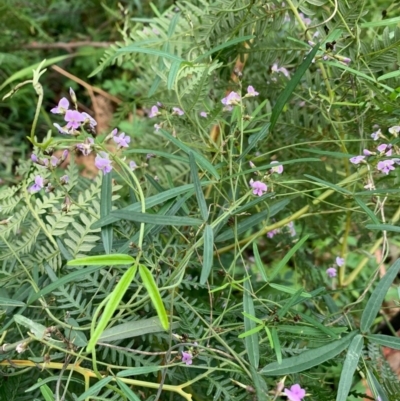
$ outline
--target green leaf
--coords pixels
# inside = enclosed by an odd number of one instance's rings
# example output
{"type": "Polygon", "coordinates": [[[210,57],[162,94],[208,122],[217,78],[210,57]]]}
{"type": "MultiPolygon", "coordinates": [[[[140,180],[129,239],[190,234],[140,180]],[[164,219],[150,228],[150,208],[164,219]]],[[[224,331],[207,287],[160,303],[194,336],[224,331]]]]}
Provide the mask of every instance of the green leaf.
{"type": "Polygon", "coordinates": [[[283,318],[289,310],[297,301],[300,298],[303,291],[303,289],[299,289],[291,298],[289,298],[282,308],[278,311],[278,316],[279,318],[283,318]]]}
{"type": "MultiPolygon", "coordinates": [[[[101,191],[100,206],[100,218],[104,218],[111,212],[112,206],[112,174],[103,174],[102,181],[101,191]]],[[[106,254],[110,254],[112,249],[113,239],[113,229],[111,225],[101,227],[101,235],[105,252],[106,254]]]]}
{"type": "Polygon", "coordinates": [[[271,330],[271,335],[273,346],[277,359],[277,363],[280,364],[282,363],[282,355],[280,343],[277,331],[275,327],[274,326],[271,330]]]}
{"type": "Polygon", "coordinates": [[[156,283],[150,271],[143,265],[139,265],[139,272],[144,286],[148,292],[149,295],[156,310],[162,326],[167,331],[169,327],[169,323],[167,314],[160,294],[156,283]]]}
{"type": "Polygon", "coordinates": [[[214,239],[213,228],[207,224],[204,231],[203,261],[200,280],[200,284],[205,284],[209,276],[212,269],[213,263],[214,239]]]}
{"type": "Polygon", "coordinates": [[[285,267],[288,262],[292,257],[301,247],[308,239],[310,235],[307,235],[302,238],[291,248],[274,268],[272,271],[270,275],[269,280],[273,280],[283,267],[285,267]]]}
{"type": "Polygon", "coordinates": [[[119,220],[127,220],[136,222],[140,223],[144,223],[157,225],[180,226],[200,226],[204,221],[195,218],[165,215],[134,212],[118,211],[114,211],[112,216],[119,218],[119,220]]]}
{"type": "Polygon", "coordinates": [[[189,155],[190,152],[192,152],[195,158],[197,163],[205,170],[212,175],[218,180],[221,178],[217,171],[211,163],[204,156],[199,153],[195,152],[191,147],[184,144],[178,139],[174,137],[166,131],[160,128],[160,131],[167,139],[189,155]]]}
{"type": "Polygon", "coordinates": [[[347,401],[349,392],[351,388],[353,380],[353,376],[356,369],[361,355],[364,342],[363,335],[357,334],[352,340],[347,351],[346,357],[341,374],[339,384],[338,391],[336,397],[336,401],[347,401]]]}
{"type": "Polygon", "coordinates": [[[274,107],[273,106],[270,123],[269,132],[272,132],[285,105],[290,98],[296,87],[314,59],[314,57],[318,51],[320,45],[317,43],[302,63],[293,76],[283,91],[279,96],[274,107]]]}
{"type": "Polygon", "coordinates": [[[118,307],[120,302],[131,283],[135,275],[137,270],[137,266],[133,265],[126,271],[108,298],[108,301],[106,305],[99,321],[89,341],[87,348],[87,352],[91,352],[94,348],[98,340],[118,307]]]}
{"type": "Polygon", "coordinates": [[[339,339],[341,337],[333,331],[330,327],[325,326],[317,320],[312,317],[301,312],[298,312],[299,316],[305,321],[309,323],[314,327],[317,328],[326,334],[330,337],[335,339],[339,339]]]}
{"type": "Polygon", "coordinates": [[[322,363],[333,358],[347,348],[350,343],[357,333],[356,330],[341,339],[330,343],[324,346],[318,348],[305,351],[299,355],[289,358],[283,359],[281,364],[274,362],[264,367],[260,373],[269,376],[281,376],[300,372],[322,364],[322,363]]]}
{"type": "MultiPolygon", "coordinates": [[[[150,197],[145,200],[147,210],[162,203],[178,196],[189,192],[194,188],[194,184],[188,184],[175,188],[174,188],[150,197]]],[[[106,218],[100,219],[91,226],[91,229],[96,229],[108,224],[121,220],[119,217],[114,216],[115,213],[120,212],[137,212],[141,211],[141,204],[142,203],[138,202],[118,210],[110,213],[106,218]]],[[[202,186],[209,185],[213,182],[208,181],[200,183],[202,186]]]]}
{"type": "Polygon", "coordinates": [[[260,256],[256,242],[253,242],[253,251],[255,262],[255,264],[258,270],[261,275],[262,279],[266,282],[268,281],[265,268],[260,256]]]}
{"type": "MultiPolygon", "coordinates": [[[[245,345],[247,353],[248,358],[250,363],[254,368],[258,369],[260,356],[259,351],[259,340],[257,332],[252,332],[252,334],[245,337],[245,345]]],[[[251,288],[249,280],[244,282],[243,303],[244,312],[250,315],[255,316],[255,311],[253,301],[251,294],[251,288]]],[[[246,332],[256,329],[256,324],[253,320],[246,317],[245,314],[244,321],[244,327],[246,332]]]]}
{"type": "Polygon", "coordinates": [[[268,388],[266,383],[264,379],[260,374],[254,367],[250,365],[250,370],[251,374],[252,382],[256,390],[256,396],[257,396],[256,400],[267,400],[269,399],[268,392],[268,388]]]}
{"type": "Polygon", "coordinates": [[[389,268],[372,293],[368,301],[362,314],[360,324],[360,328],[362,333],[366,333],[371,327],[381,307],[383,301],[393,281],[397,276],[400,270],[400,259],[397,259],[395,263],[389,268]]]}
{"type": "Polygon", "coordinates": [[[318,178],[307,174],[304,175],[304,176],[312,180],[321,184],[325,187],[327,187],[335,190],[340,193],[343,193],[347,195],[353,195],[351,194],[353,193],[346,189],[334,184],[318,178]]]}
{"type": "Polygon", "coordinates": [[[377,217],[374,213],[359,197],[355,196],[354,197],[355,200],[359,205],[367,214],[373,222],[377,225],[381,224],[380,223],[379,219],[377,217]]]}
{"type": "MultiPolygon", "coordinates": [[[[119,324],[111,327],[104,330],[99,339],[99,342],[109,342],[121,340],[123,339],[136,337],[152,333],[164,332],[164,329],[160,321],[157,317],[146,319],[142,319],[125,323],[119,324]]],[[[172,329],[176,329],[180,326],[178,322],[173,322],[171,326],[172,329]]]]}
{"type": "Polygon", "coordinates": [[[130,387],[125,384],[124,382],[117,378],[116,379],[117,383],[120,388],[125,396],[128,397],[129,401],[141,401],[139,397],[135,394],[133,392],[130,387]]]}
{"type": "MultiPolygon", "coordinates": [[[[156,49],[150,48],[141,47],[142,42],[138,42],[137,44],[121,48],[116,51],[118,53],[142,53],[156,56],[165,58],[174,61],[181,62],[186,61],[180,57],[173,54],[156,49]]],[[[157,42],[159,41],[158,39],[157,42]]]]}
{"type": "Polygon", "coordinates": [[[382,387],[379,382],[375,377],[373,373],[366,366],[367,375],[367,379],[368,385],[372,392],[376,400],[385,401],[389,401],[389,398],[386,392],[382,387]]]}
{"type": "MultiPolygon", "coordinates": [[[[278,284],[272,283],[270,283],[269,286],[282,292],[288,293],[293,295],[297,293],[298,290],[292,287],[289,287],[278,284]]],[[[302,291],[300,295],[304,298],[311,298],[312,296],[311,294],[306,292],[302,291]]]]}
{"type": "Polygon", "coordinates": [[[395,232],[400,232],[400,228],[399,226],[395,226],[388,224],[369,224],[365,226],[367,227],[366,228],[370,230],[388,231],[395,232]]]}
{"type": "Polygon", "coordinates": [[[91,396],[97,395],[103,387],[104,387],[113,380],[113,376],[107,376],[94,384],[86,391],[77,398],[77,401],[83,401],[91,396]]]}
{"type": "Polygon", "coordinates": [[[199,61],[204,59],[217,52],[226,48],[245,41],[253,39],[256,36],[252,35],[247,35],[249,36],[245,36],[237,37],[221,44],[210,50],[206,52],[197,58],[195,59],[194,63],[198,63],[199,61]]]}
{"type": "Polygon", "coordinates": [[[181,65],[181,61],[174,61],[171,66],[169,71],[167,83],[167,89],[169,90],[173,89],[175,81],[179,71],[181,65]]]}
{"type": "Polygon", "coordinates": [[[102,255],[83,257],[85,258],[74,259],[67,262],[67,266],[83,266],[104,265],[108,266],[125,265],[134,263],[135,259],[127,254],[112,254],[108,255],[102,255]]]}
{"type": "Polygon", "coordinates": [[[242,339],[243,338],[247,338],[245,337],[251,336],[255,333],[257,333],[263,329],[264,327],[264,325],[260,325],[253,328],[238,335],[238,338],[242,339]]]}
{"type": "MultiPolygon", "coordinates": [[[[53,392],[47,384],[44,384],[40,386],[40,391],[45,401],[53,401],[55,400],[53,392]]],[[[38,382],[40,382],[43,380],[39,379],[38,378],[38,382]]]]}
{"type": "Polygon", "coordinates": [[[166,368],[165,366],[159,366],[151,365],[149,366],[144,366],[132,368],[129,368],[125,370],[119,371],[116,376],[119,377],[127,377],[131,376],[140,375],[156,372],[166,368]]]}
{"type": "Polygon", "coordinates": [[[27,305],[23,302],[16,300],[13,299],[0,297],[0,306],[13,307],[22,307],[27,305]]]}
{"type": "Polygon", "coordinates": [[[18,314],[14,314],[13,318],[16,323],[21,325],[29,329],[35,336],[35,337],[40,338],[40,339],[44,337],[46,332],[47,332],[47,328],[43,325],[39,323],[37,323],[26,317],[18,314]]]}
{"type": "Polygon", "coordinates": [[[396,78],[400,75],[400,70],[396,70],[378,77],[378,81],[382,81],[387,79],[396,78]]]}
{"type": "Polygon", "coordinates": [[[400,17],[394,17],[392,18],[385,18],[380,20],[374,21],[365,22],[360,24],[360,28],[380,27],[382,26],[387,27],[391,25],[397,25],[400,21],[400,17]]]}
{"type": "Polygon", "coordinates": [[[198,172],[196,163],[193,152],[189,152],[189,156],[191,175],[192,180],[194,185],[195,191],[196,196],[200,212],[202,219],[206,222],[209,214],[207,206],[202,189],[200,181],[198,176],[198,172]]]}
{"type": "Polygon", "coordinates": [[[381,346],[388,347],[393,349],[400,350],[400,338],[398,337],[391,336],[379,334],[372,334],[367,336],[367,339],[381,346]]]}

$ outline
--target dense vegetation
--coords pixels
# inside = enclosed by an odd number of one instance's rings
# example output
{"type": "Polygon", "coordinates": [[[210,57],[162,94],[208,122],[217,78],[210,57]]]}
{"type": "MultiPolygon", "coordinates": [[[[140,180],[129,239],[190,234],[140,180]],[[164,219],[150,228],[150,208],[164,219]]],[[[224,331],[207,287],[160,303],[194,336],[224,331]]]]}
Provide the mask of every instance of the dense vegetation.
{"type": "Polygon", "coordinates": [[[0,52],[2,109],[0,152],[0,374],[0,400],[260,400],[399,400],[400,385],[382,350],[400,349],[396,334],[398,255],[399,186],[399,30],[395,3],[344,0],[270,1],[241,0],[140,2],[41,0],[34,3],[6,0],[1,4],[0,26],[4,35],[0,52]]]}

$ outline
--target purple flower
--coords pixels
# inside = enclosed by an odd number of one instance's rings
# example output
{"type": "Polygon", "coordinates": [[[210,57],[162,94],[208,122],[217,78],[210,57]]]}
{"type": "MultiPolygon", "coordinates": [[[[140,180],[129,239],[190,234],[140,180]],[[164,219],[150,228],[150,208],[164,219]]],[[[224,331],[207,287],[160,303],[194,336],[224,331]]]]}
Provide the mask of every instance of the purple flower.
{"type": "Polygon", "coordinates": [[[58,124],[57,123],[53,123],[53,124],[58,130],[61,134],[64,134],[69,135],[70,133],[58,124]]]}
{"type": "Polygon", "coordinates": [[[349,159],[352,164],[357,164],[355,165],[362,163],[364,161],[365,157],[366,156],[358,155],[360,156],[356,156],[349,159]]]}
{"type": "Polygon", "coordinates": [[[337,266],[341,267],[342,266],[343,266],[345,261],[344,258],[342,258],[338,256],[337,258],[336,256],[336,262],[337,266]]]}
{"type": "Polygon", "coordinates": [[[248,85],[247,91],[247,95],[245,96],[253,97],[257,96],[260,94],[256,91],[255,91],[254,87],[250,85],[249,87],[248,85]]]}
{"type": "Polygon", "coordinates": [[[153,118],[161,114],[159,111],[159,110],[157,106],[153,106],[152,105],[151,110],[148,116],[149,118],[153,118]]]}
{"type": "Polygon", "coordinates": [[[87,156],[91,153],[94,142],[93,138],[87,137],[89,138],[86,138],[84,143],[82,143],[76,144],[76,148],[85,156],[87,156]]]}
{"type": "Polygon", "coordinates": [[[184,111],[177,107],[173,107],[173,113],[171,114],[176,115],[182,116],[183,114],[184,116],[184,111]]]}
{"type": "Polygon", "coordinates": [[[131,161],[130,160],[129,165],[132,170],[135,170],[137,168],[137,164],[133,161],[131,161]]]}
{"type": "Polygon", "coordinates": [[[296,234],[297,234],[294,226],[294,222],[292,221],[288,223],[287,227],[289,228],[289,232],[292,237],[296,236],[296,234]]]}
{"type": "Polygon", "coordinates": [[[128,136],[123,132],[119,135],[120,136],[114,135],[114,140],[118,145],[119,148],[125,148],[129,147],[129,145],[131,138],[128,136]]]}
{"type": "Polygon", "coordinates": [[[347,65],[351,62],[351,59],[347,57],[344,57],[340,60],[347,65]]]}
{"type": "Polygon", "coordinates": [[[37,156],[33,153],[32,152],[31,157],[32,162],[37,163],[39,162],[39,160],[37,156]]]}
{"type": "Polygon", "coordinates": [[[371,138],[375,141],[379,139],[381,135],[382,134],[380,129],[376,130],[378,131],[372,133],[371,136],[371,138]]]}
{"type": "Polygon", "coordinates": [[[288,78],[290,77],[290,73],[289,72],[286,68],[282,67],[278,67],[278,64],[276,63],[272,65],[271,70],[273,72],[280,72],[288,78]]]}
{"type": "Polygon", "coordinates": [[[285,388],[284,391],[285,395],[287,396],[289,401],[300,401],[305,397],[306,393],[306,391],[305,390],[301,388],[299,384],[295,384],[291,386],[290,390],[285,388]]]}
{"type": "Polygon", "coordinates": [[[375,154],[375,153],[372,152],[367,149],[364,149],[363,152],[364,155],[368,157],[369,156],[371,156],[375,154]]]}
{"type": "Polygon", "coordinates": [[[93,129],[97,124],[96,120],[87,113],[86,112],[82,112],[81,114],[84,118],[84,124],[89,124],[89,126],[93,129]]]}
{"type": "Polygon", "coordinates": [[[336,268],[332,267],[331,267],[326,270],[326,274],[331,278],[332,278],[336,277],[337,273],[336,268]]]}
{"type": "Polygon", "coordinates": [[[280,232],[280,230],[279,229],[275,229],[270,231],[267,233],[267,236],[268,238],[272,238],[280,232]]]}
{"type": "Polygon", "coordinates": [[[44,178],[39,175],[38,174],[35,178],[34,182],[36,182],[27,190],[31,193],[35,193],[41,190],[44,186],[44,178]]]}
{"type": "MultiPolygon", "coordinates": [[[[282,174],[283,170],[283,166],[281,165],[277,165],[279,166],[275,166],[271,168],[271,172],[274,173],[282,174]]],[[[273,161],[269,164],[279,164],[279,162],[277,161],[273,161]]]]}
{"type": "Polygon", "coordinates": [[[256,195],[261,196],[266,192],[268,188],[266,184],[260,181],[253,181],[253,179],[250,180],[250,185],[253,189],[253,194],[256,195]]]}
{"type": "Polygon", "coordinates": [[[50,112],[54,114],[65,114],[68,109],[69,105],[69,102],[64,96],[59,102],[57,106],[57,107],[51,109],[50,112]]]}
{"type": "Polygon", "coordinates": [[[382,144],[378,146],[377,149],[379,152],[385,152],[385,151],[389,145],[387,144],[382,144]]]}
{"type": "Polygon", "coordinates": [[[208,113],[204,111],[201,111],[200,114],[201,117],[206,118],[208,117],[208,113]]]}
{"type": "Polygon", "coordinates": [[[69,178],[68,175],[63,175],[65,176],[60,177],[60,181],[62,185],[64,185],[68,183],[69,182],[69,178]]]}
{"type": "Polygon", "coordinates": [[[96,157],[95,160],[95,165],[98,169],[103,171],[104,174],[111,172],[112,168],[111,161],[108,154],[104,152],[99,152],[96,157]]]}
{"type": "Polygon", "coordinates": [[[394,165],[394,161],[390,159],[386,160],[384,160],[379,162],[377,165],[377,169],[383,173],[387,175],[390,171],[395,169],[394,165]]]}
{"type": "Polygon", "coordinates": [[[66,128],[69,129],[78,129],[83,121],[85,120],[85,117],[79,112],[75,110],[67,110],[67,111],[64,118],[67,123],[66,128]]]}
{"type": "Polygon", "coordinates": [[[189,352],[182,351],[182,362],[185,362],[187,366],[192,364],[192,359],[193,357],[191,353],[189,352]]]}
{"type": "Polygon", "coordinates": [[[221,100],[222,104],[226,106],[236,105],[240,102],[241,98],[239,94],[233,91],[231,91],[226,97],[221,100]]]}
{"type": "Polygon", "coordinates": [[[76,95],[73,89],[70,86],[69,91],[69,92],[71,99],[75,105],[77,104],[77,100],[76,95]]]}
{"type": "Polygon", "coordinates": [[[55,156],[51,156],[50,161],[51,166],[56,167],[57,167],[57,166],[59,163],[59,159],[55,156]]]}

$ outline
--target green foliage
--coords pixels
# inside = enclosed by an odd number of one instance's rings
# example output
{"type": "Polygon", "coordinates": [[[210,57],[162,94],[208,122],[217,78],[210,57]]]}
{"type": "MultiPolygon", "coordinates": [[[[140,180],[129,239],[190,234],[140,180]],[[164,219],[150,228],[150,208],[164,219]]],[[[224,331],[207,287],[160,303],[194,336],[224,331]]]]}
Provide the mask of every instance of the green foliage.
{"type": "MultiPolygon", "coordinates": [[[[47,55],[47,63],[10,48],[13,25],[0,16],[6,35],[4,99],[10,112],[3,128],[16,131],[16,139],[3,141],[0,148],[7,184],[0,188],[0,370],[8,379],[0,383],[0,397],[18,401],[28,399],[65,400],[274,400],[296,383],[307,390],[307,399],[344,401],[353,395],[365,396],[359,373],[366,378],[374,398],[391,401],[399,397],[399,382],[381,354],[381,346],[400,349],[396,337],[377,333],[387,301],[399,300],[390,290],[397,278],[400,263],[388,250],[398,248],[398,169],[385,175],[378,163],[398,163],[397,46],[400,36],[396,18],[382,26],[379,5],[339,1],[333,11],[328,1],[245,2],[241,0],[179,1],[174,4],[135,2],[129,6],[92,2],[103,11],[90,14],[88,4],[55,1],[38,3],[38,10],[44,10],[42,21],[31,7],[22,6],[20,16],[34,31],[37,39],[52,43],[92,32],[98,41],[116,39],[94,66],[94,50],[86,67],[82,53],[70,56],[81,76],[91,74],[92,81],[124,100],[115,112],[113,124],[126,132],[131,140],[129,149],[120,149],[115,134],[94,131],[85,121],[70,136],[57,133],[52,123],[61,119],[45,112],[68,90],[47,84],[52,63],[71,58],[57,52],[47,55]],[[92,178],[84,177],[74,159],[82,143],[99,157],[107,157],[113,168],[92,178]],[[375,152],[358,165],[348,160],[365,149],[375,152]],[[51,161],[65,150],[69,151],[69,167],[51,161]],[[337,278],[328,278],[326,270],[340,254],[346,261],[336,260],[337,278]],[[15,123],[26,108],[32,131],[15,123]],[[63,21],[49,13],[53,8],[73,14],[63,21]],[[102,16],[119,28],[96,29],[102,16]],[[377,123],[381,130],[376,142],[369,138],[377,123]],[[391,154],[375,148],[383,144],[391,144],[391,154]],[[383,256],[380,264],[372,257],[379,248],[383,256]],[[157,103],[158,110],[152,118],[148,110],[157,103]],[[384,277],[377,277],[393,256],[384,277]],[[72,36],[84,20],[85,30],[72,36]],[[229,103],[231,91],[237,92],[234,102],[229,103]],[[38,176],[45,181],[35,191],[38,176]]],[[[4,5],[8,17],[15,14],[11,0],[4,5]]],[[[79,111],[86,100],[76,86],[79,111]]]]}

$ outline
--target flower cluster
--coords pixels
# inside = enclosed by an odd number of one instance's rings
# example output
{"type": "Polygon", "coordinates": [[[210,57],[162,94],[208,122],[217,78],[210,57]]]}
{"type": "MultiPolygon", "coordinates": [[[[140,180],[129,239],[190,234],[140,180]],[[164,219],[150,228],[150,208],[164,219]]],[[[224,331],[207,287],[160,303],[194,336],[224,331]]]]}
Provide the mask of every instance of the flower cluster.
{"type": "MultiPolygon", "coordinates": [[[[242,97],[236,92],[232,91],[220,101],[225,106],[223,110],[231,111],[233,108],[233,106],[240,104],[242,97]]],[[[254,88],[252,85],[248,86],[246,95],[243,98],[252,97],[258,96],[259,94],[254,88]]]]}
{"type": "MultiPolygon", "coordinates": [[[[387,175],[394,170],[396,165],[400,165],[400,158],[393,158],[392,156],[398,154],[398,150],[389,143],[383,143],[376,147],[376,151],[371,151],[367,149],[363,149],[363,154],[355,156],[349,159],[350,162],[355,165],[367,163],[367,158],[375,156],[381,159],[383,158],[390,157],[387,159],[379,160],[376,165],[376,169],[380,172],[387,175]]],[[[380,129],[379,129],[371,135],[372,139],[377,140],[380,138],[385,138],[380,129]]],[[[388,131],[396,137],[400,131],[400,126],[392,126],[388,131]]],[[[368,189],[372,189],[373,187],[370,182],[364,188],[368,189]]]]}
{"type": "MultiPolygon", "coordinates": [[[[158,116],[161,115],[160,108],[164,108],[164,107],[161,102],[157,102],[157,104],[151,107],[150,111],[148,115],[149,118],[153,118],[158,116]]],[[[170,114],[174,115],[181,116],[185,114],[183,110],[177,107],[172,107],[172,113],[170,114]]]]}
{"type": "Polygon", "coordinates": [[[286,226],[281,229],[279,228],[272,230],[267,233],[267,237],[271,239],[272,238],[276,235],[285,231],[288,231],[291,237],[293,237],[297,235],[294,225],[294,224],[293,220],[286,225],[286,226]]]}
{"type": "MultiPolygon", "coordinates": [[[[77,135],[80,133],[77,131],[82,125],[94,132],[95,127],[98,123],[87,113],[69,109],[70,104],[67,98],[63,97],[59,102],[58,105],[50,110],[51,113],[64,115],[64,121],[67,123],[63,127],[56,123],[52,124],[57,128],[60,133],[68,135],[77,135]]],[[[70,96],[76,107],[76,96],[73,90],[70,87],[70,96]]]]}
{"type": "Polygon", "coordinates": [[[288,401],[302,401],[302,399],[306,396],[306,392],[299,384],[295,384],[291,386],[290,389],[285,388],[284,390],[284,394],[288,397],[288,401]]]}
{"type": "MultiPolygon", "coordinates": [[[[330,267],[326,270],[326,275],[327,273],[328,277],[333,278],[337,276],[337,269],[334,264],[334,266],[330,267]]],[[[337,258],[336,256],[336,266],[339,267],[343,266],[345,262],[344,258],[342,258],[338,256],[337,258]]]]}

